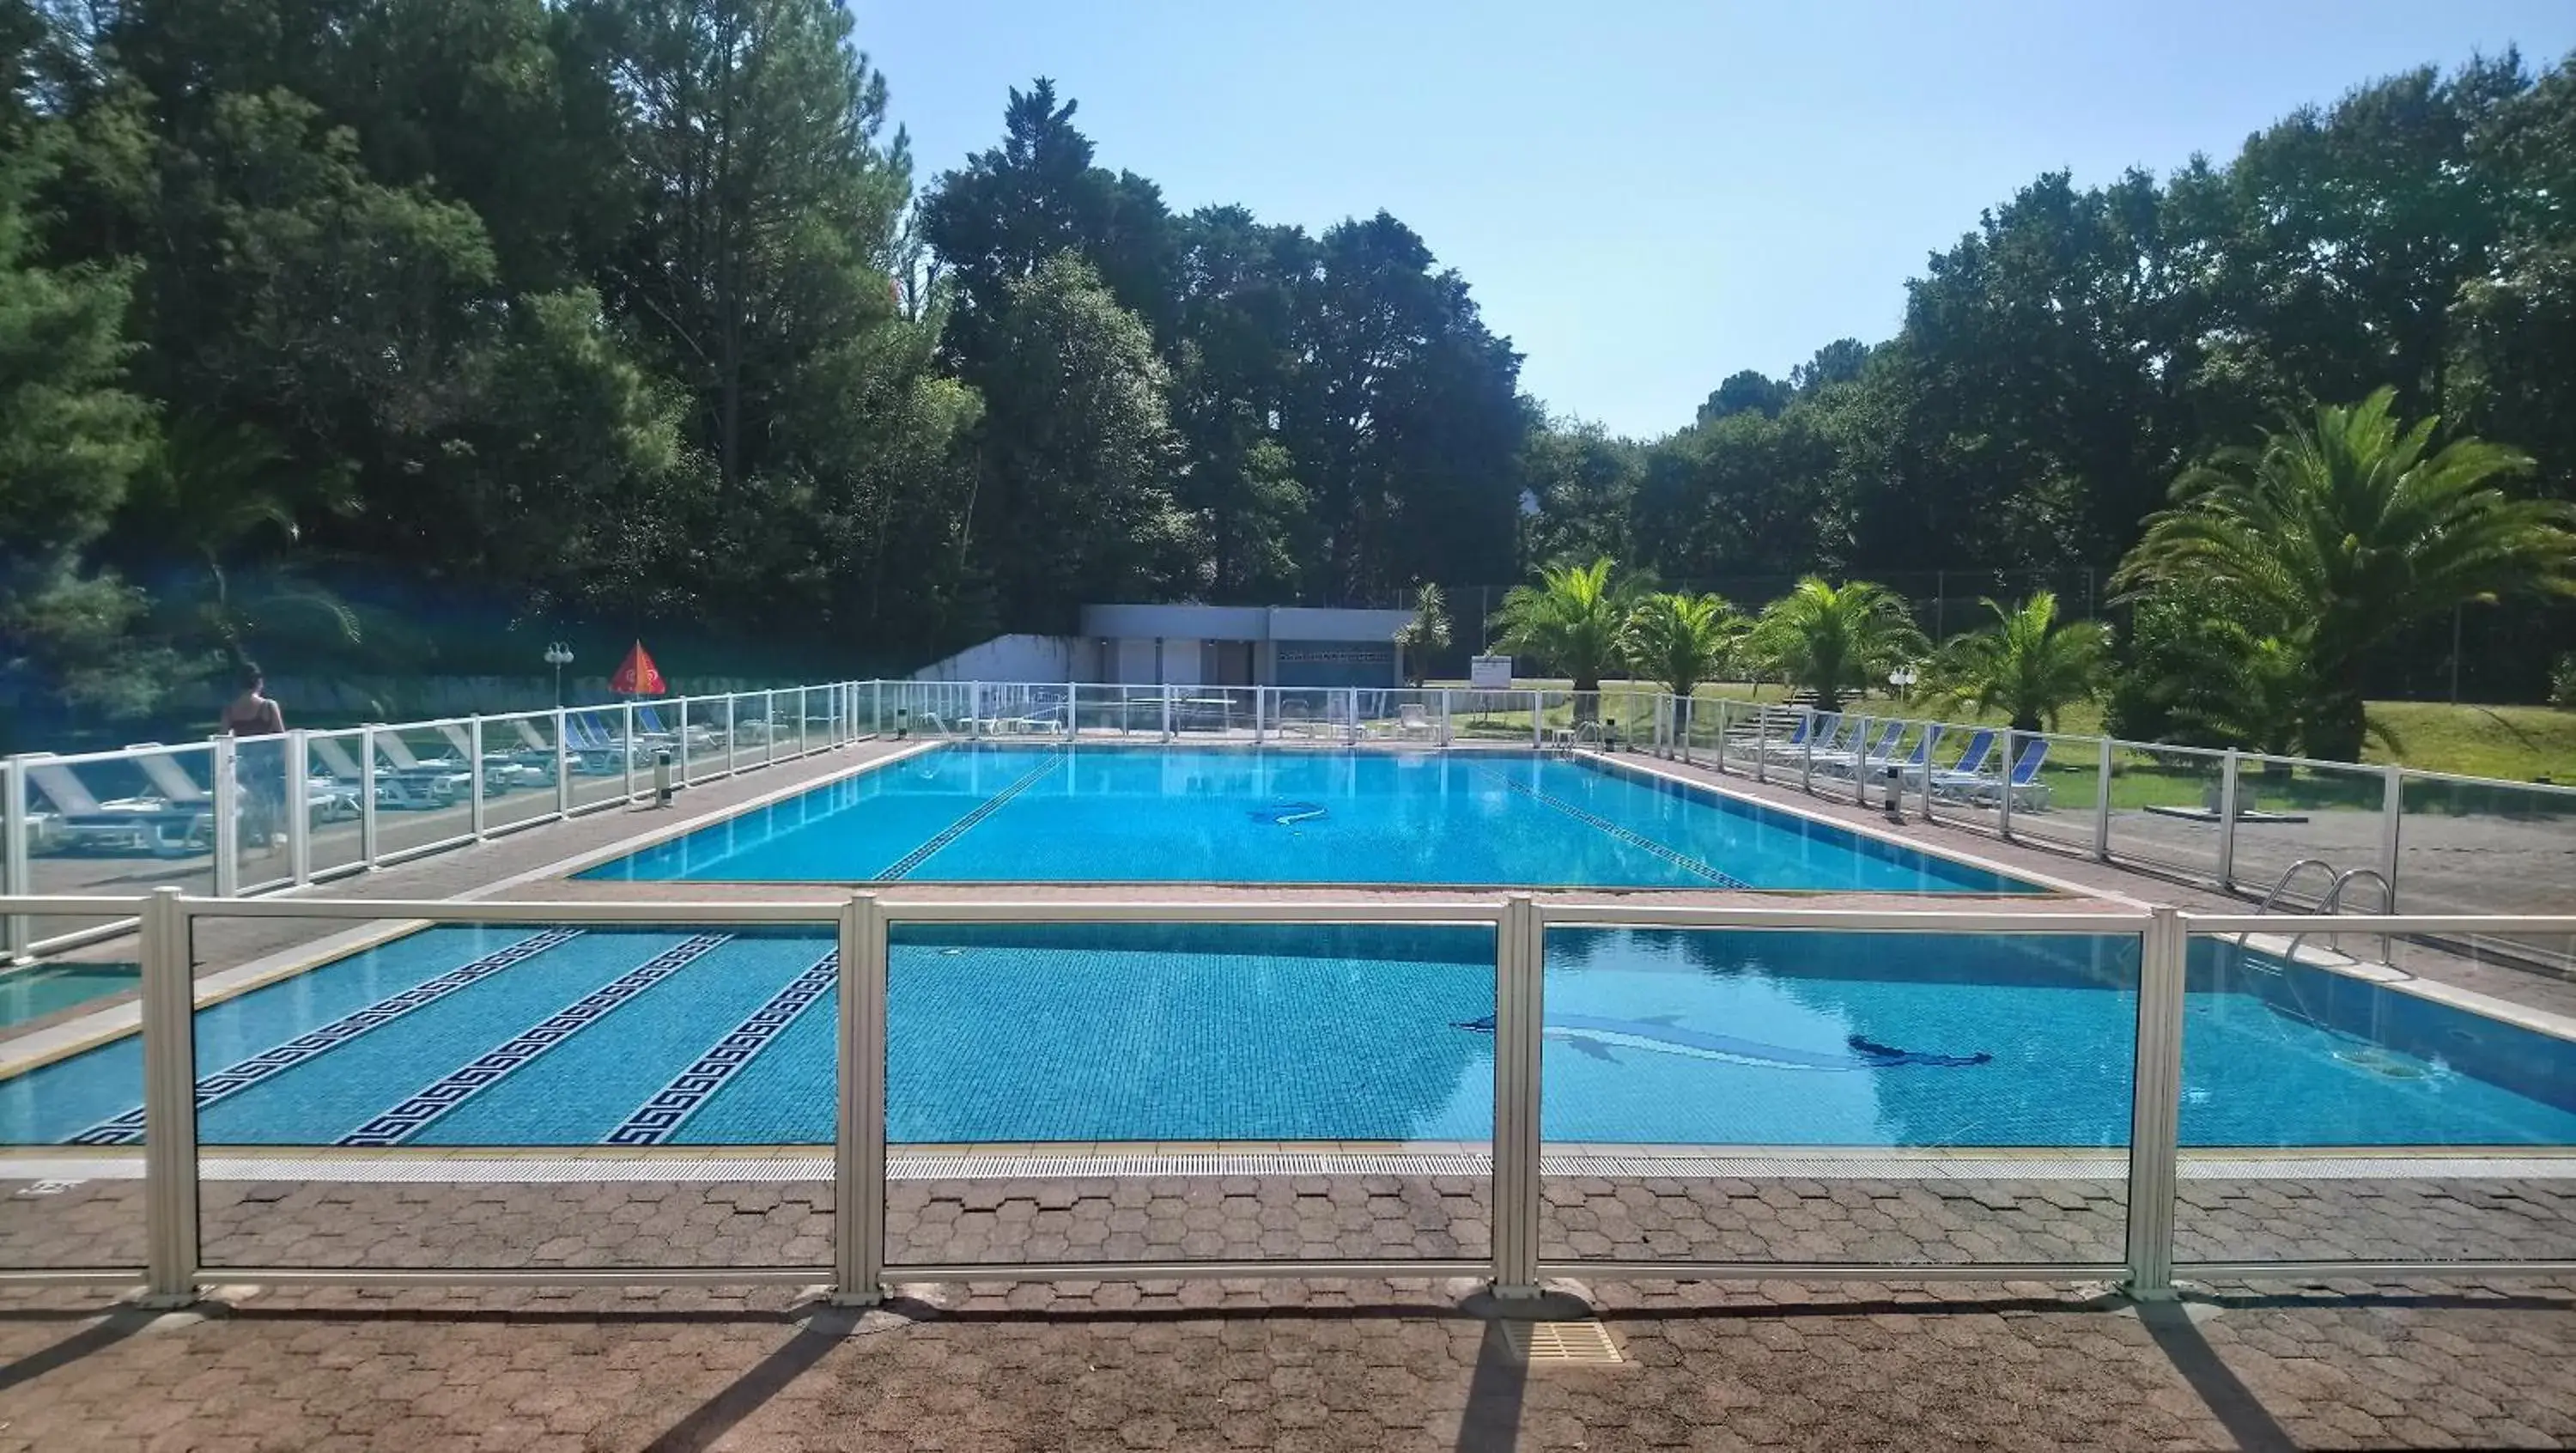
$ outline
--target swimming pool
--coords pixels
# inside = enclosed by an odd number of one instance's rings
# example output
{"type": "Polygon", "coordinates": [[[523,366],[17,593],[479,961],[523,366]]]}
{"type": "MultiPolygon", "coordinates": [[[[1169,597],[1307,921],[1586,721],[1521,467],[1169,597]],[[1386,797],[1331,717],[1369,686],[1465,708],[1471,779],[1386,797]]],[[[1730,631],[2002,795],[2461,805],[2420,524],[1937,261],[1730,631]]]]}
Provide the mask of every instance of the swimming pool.
{"type": "Polygon", "coordinates": [[[1151,881],[1721,888],[2007,894],[2045,891],[1997,872],[1847,831],[1828,823],[1595,759],[1490,751],[1431,752],[947,745],[809,790],[587,871],[584,879],[712,881],[1151,881]]]}
{"type": "MultiPolygon", "coordinates": [[[[897,925],[889,973],[887,1111],[892,1142],[1482,1140],[1491,1136],[1492,931],[1393,925],[897,925]]],[[[808,932],[444,927],[419,931],[199,1011],[200,1136],[209,1144],[364,1147],[821,1144],[834,1130],[835,959],[831,940],[808,932]]],[[[1552,928],[1547,937],[1543,1132],[1556,1141],[1691,1145],[2107,1147],[2126,1143],[2138,964],[2135,938],[1552,928]]],[[[2576,1145],[2576,1056],[2566,1042],[2319,969],[2239,964],[2232,949],[2202,941],[2193,955],[2184,1056],[2183,1143],[2196,1146],[2576,1145]]],[[[0,1083],[0,1143],[131,1145],[141,1136],[141,1048],[130,1036],[0,1083]]]]}

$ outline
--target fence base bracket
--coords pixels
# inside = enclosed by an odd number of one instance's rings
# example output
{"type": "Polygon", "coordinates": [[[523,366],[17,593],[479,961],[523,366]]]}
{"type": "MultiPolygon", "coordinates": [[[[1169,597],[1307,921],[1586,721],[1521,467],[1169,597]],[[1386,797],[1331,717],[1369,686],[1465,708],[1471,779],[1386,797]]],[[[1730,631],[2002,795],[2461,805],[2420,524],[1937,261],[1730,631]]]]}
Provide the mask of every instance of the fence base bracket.
{"type": "Polygon", "coordinates": [[[1467,1315],[1488,1320],[1539,1321],[1579,1320],[1591,1317],[1595,1312],[1587,1295],[1564,1284],[1516,1286],[1490,1284],[1460,1300],[1459,1309],[1467,1315]]]}

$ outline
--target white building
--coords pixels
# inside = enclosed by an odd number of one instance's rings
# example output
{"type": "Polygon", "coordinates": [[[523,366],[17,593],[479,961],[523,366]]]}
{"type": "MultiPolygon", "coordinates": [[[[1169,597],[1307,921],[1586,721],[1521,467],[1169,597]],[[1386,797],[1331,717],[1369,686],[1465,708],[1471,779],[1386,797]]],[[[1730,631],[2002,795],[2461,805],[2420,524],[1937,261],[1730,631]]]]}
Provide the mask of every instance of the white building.
{"type": "Polygon", "coordinates": [[[1124,604],[1083,606],[1080,635],[1069,637],[1023,635],[999,637],[914,673],[921,680],[1072,681],[1129,684],[1318,687],[1401,687],[1403,683],[1394,637],[1413,617],[1408,610],[1124,604]]]}

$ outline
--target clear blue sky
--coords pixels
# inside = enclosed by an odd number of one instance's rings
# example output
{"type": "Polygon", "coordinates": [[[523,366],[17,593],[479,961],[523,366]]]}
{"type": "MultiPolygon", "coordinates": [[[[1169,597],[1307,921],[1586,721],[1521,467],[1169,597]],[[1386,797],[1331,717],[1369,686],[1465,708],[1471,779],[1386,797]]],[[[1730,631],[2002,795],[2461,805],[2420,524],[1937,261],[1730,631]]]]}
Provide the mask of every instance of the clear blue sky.
{"type": "Polygon", "coordinates": [[[2080,184],[2107,180],[2132,163],[2169,173],[2197,150],[2222,158],[2271,119],[2382,74],[2518,45],[2535,70],[2576,48],[2576,0],[1840,0],[1820,6],[1723,0],[1315,0],[1259,5],[1190,0],[855,0],[859,42],[888,75],[894,116],[911,130],[921,182],[998,140],[1007,87],[1052,75],[1106,164],[1154,178],[1176,211],[1227,202],[1312,229],[1386,208],[1468,279],[1490,325],[1525,353],[1524,386],[1552,409],[1644,437],[1681,425],[1721,378],[1746,366],[1779,375],[1837,336],[1883,340],[1901,320],[1905,279],[2039,171],[2070,167],[2080,184]]]}

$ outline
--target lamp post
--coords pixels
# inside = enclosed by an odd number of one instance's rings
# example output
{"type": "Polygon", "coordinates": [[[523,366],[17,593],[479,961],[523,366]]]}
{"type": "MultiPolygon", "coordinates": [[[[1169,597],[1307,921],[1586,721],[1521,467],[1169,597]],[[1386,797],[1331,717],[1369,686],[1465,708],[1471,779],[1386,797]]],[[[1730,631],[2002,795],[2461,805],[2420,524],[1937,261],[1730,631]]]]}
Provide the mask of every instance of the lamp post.
{"type": "Polygon", "coordinates": [[[1909,663],[1897,667],[1889,673],[1888,682],[1895,691],[1898,700],[1903,701],[1909,698],[1910,688],[1920,680],[1916,668],[1909,663]]]}
{"type": "Polygon", "coordinates": [[[563,668],[574,660],[574,654],[566,645],[558,641],[549,644],[544,652],[543,659],[554,668],[556,706],[563,706],[562,676],[563,668]]]}

